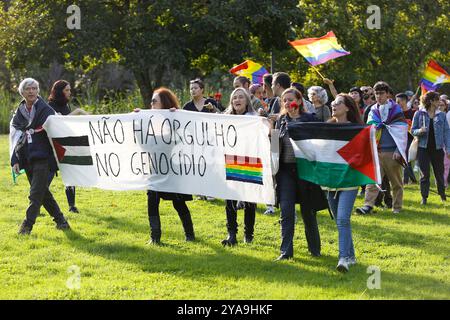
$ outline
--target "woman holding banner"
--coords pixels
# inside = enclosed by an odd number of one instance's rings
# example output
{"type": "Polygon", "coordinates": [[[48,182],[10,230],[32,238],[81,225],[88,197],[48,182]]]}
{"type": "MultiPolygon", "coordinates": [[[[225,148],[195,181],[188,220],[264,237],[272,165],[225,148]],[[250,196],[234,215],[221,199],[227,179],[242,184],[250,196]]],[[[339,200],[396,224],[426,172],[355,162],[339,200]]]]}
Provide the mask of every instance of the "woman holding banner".
{"type": "Polygon", "coordinates": [[[316,211],[321,210],[328,207],[323,191],[316,185],[298,178],[294,150],[289,138],[288,127],[289,123],[302,122],[318,121],[314,115],[304,111],[302,95],[296,88],[289,88],[284,91],[281,96],[281,108],[280,117],[275,124],[275,128],[280,130],[280,157],[279,170],[276,176],[277,186],[277,197],[279,200],[281,208],[281,237],[280,256],[275,260],[283,260],[293,258],[293,242],[295,226],[295,204],[300,202],[302,219],[305,225],[305,232],[309,250],[312,256],[320,256],[321,247],[319,231],[316,216],[316,211]]]}
{"type": "MultiPolygon", "coordinates": [[[[193,225],[190,212],[185,202],[192,200],[192,195],[174,193],[162,192],[148,190],[147,194],[148,208],[148,214],[151,232],[150,244],[160,244],[161,234],[161,226],[159,208],[160,199],[168,200],[172,200],[173,205],[179,216],[184,229],[186,241],[194,241],[195,237],[193,225]]],[[[179,103],[177,98],[173,92],[166,88],[162,87],[154,91],[151,102],[151,109],[169,109],[172,111],[179,109],[179,103]]]]}
{"type": "MultiPolygon", "coordinates": [[[[341,272],[347,272],[350,265],[356,264],[356,260],[355,255],[350,220],[351,214],[359,188],[359,186],[342,189],[336,189],[322,188],[328,191],[328,201],[330,209],[334,216],[338,230],[339,258],[337,270],[341,272]]],[[[332,103],[332,117],[328,122],[343,124],[350,123],[363,124],[357,105],[350,95],[340,93],[332,103]]]]}
{"type": "MultiPolygon", "coordinates": [[[[248,93],[244,88],[238,87],[230,94],[230,105],[224,112],[224,114],[237,115],[243,115],[258,116],[257,112],[253,109],[250,95],[248,93]]],[[[236,237],[238,229],[237,218],[237,201],[233,200],[226,200],[226,213],[227,221],[228,237],[222,241],[222,245],[227,246],[233,246],[237,244],[237,239],[236,237]]],[[[256,203],[244,202],[244,241],[247,243],[251,243],[253,239],[256,209],[256,203]]]]}
{"type": "Polygon", "coordinates": [[[41,206],[44,206],[55,222],[57,229],[64,230],[70,229],[69,225],[50,191],[48,178],[50,173],[56,171],[57,166],[49,140],[46,132],[42,126],[49,116],[54,115],[55,111],[39,96],[39,83],[34,79],[30,78],[26,78],[19,85],[19,92],[23,99],[15,113],[11,123],[12,127],[16,130],[22,132],[21,136],[14,147],[14,151],[11,158],[11,166],[17,175],[24,168],[30,185],[29,198],[29,205],[26,211],[26,218],[20,227],[19,232],[20,235],[26,235],[30,234],[39,214],[41,206]]]}
{"type": "MultiPolygon", "coordinates": [[[[48,102],[49,106],[53,108],[57,114],[64,115],[69,115],[88,114],[87,112],[79,108],[72,111],[68,103],[71,97],[71,88],[70,83],[64,80],[57,80],[53,85],[50,94],[48,98],[48,102]]],[[[66,186],[65,191],[69,207],[69,212],[80,213],[75,205],[75,186],[66,186]]],[[[52,180],[54,176],[54,173],[49,175],[49,185],[52,180]]]]}

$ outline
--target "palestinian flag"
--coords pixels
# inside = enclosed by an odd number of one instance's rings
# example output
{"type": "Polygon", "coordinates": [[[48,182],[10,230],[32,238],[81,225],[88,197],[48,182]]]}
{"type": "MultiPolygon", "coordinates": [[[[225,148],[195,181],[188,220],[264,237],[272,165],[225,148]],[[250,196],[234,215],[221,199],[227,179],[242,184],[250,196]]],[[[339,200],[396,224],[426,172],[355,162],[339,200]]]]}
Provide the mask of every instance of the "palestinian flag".
{"type": "Polygon", "coordinates": [[[263,185],[262,172],[263,174],[263,166],[260,158],[249,157],[247,156],[227,155],[226,153],[225,158],[225,162],[226,180],[230,180],[256,184],[263,185]]]}
{"type": "Polygon", "coordinates": [[[88,136],[86,135],[84,136],[76,136],[68,137],[52,138],[54,149],[57,156],[58,161],[60,164],[81,165],[93,165],[92,157],[90,152],[88,136]]]}
{"type": "Polygon", "coordinates": [[[297,166],[298,178],[329,188],[347,188],[370,184],[380,184],[381,182],[374,127],[355,124],[317,123],[294,123],[288,125],[289,136],[294,149],[297,166]]]}

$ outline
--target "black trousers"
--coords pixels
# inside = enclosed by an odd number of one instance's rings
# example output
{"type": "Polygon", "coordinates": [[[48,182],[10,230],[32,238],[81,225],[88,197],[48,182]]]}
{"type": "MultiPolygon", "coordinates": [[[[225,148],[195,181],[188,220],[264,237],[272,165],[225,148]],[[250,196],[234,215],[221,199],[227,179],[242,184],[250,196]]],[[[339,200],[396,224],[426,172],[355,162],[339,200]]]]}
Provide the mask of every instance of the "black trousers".
{"type": "Polygon", "coordinates": [[[421,194],[423,198],[427,198],[429,194],[430,184],[430,163],[432,165],[436,182],[438,193],[441,197],[445,198],[444,176],[444,153],[443,149],[431,151],[425,148],[420,148],[419,146],[418,150],[417,159],[419,163],[420,173],[421,171],[420,186],[421,194]]]}
{"type": "Polygon", "coordinates": [[[75,186],[68,186],[65,188],[65,192],[67,199],[69,207],[71,207],[75,206],[75,197],[76,191],[75,186]]]}
{"type": "MultiPolygon", "coordinates": [[[[65,187],[65,192],[68,202],[69,207],[71,207],[75,206],[75,186],[69,186],[65,187]]],[[[55,174],[55,172],[49,172],[48,181],[48,185],[50,186],[52,181],[53,181],[55,174]]]]}
{"type": "MultiPolygon", "coordinates": [[[[293,164],[283,164],[278,172],[277,177],[280,199],[281,214],[280,218],[281,226],[281,241],[280,252],[281,254],[289,257],[293,257],[293,243],[295,228],[295,208],[297,195],[301,190],[301,185],[306,182],[297,178],[296,166],[293,164]]],[[[301,215],[304,223],[305,231],[305,236],[307,241],[308,249],[313,255],[320,255],[321,249],[321,242],[316,213],[312,208],[312,204],[305,200],[301,205],[301,215]]]]}
{"type": "Polygon", "coordinates": [[[26,225],[33,226],[40,211],[41,206],[43,206],[53,218],[56,223],[64,222],[65,219],[57,203],[49,189],[49,184],[48,180],[49,172],[49,168],[48,160],[35,160],[25,168],[27,177],[30,184],[29,205],[26,211],[26,225]]]}
{"type": "MultiPolygon", "coordinates": [[[[148,210],[148,214],[150,226],[153,232],[160,235],[161,231],[160,230],[159,209],[160,197],[158,192],[153,191],[148,191],[147,194],[148,210]]],[[[182,223],[185,233],[190,235],[193,234],[193,225],[190,212],[184,200],[172,200],[173,206],[177,212],[182,223]]]]}
{"type": "Polygon", "coordinates": [[[382,192],[379,192],[375,202],[376,207],[377,206],[382,206],[382,202],[384,201],[384,203],[388,206],[392,206],[393,200],[391,192],[391,188],[389,179],[387,175],[386,174],[382,180],[382,183],[381,188],[386,191],[382,192]]]}
{"type": "MultiPolygon", "coordinates": [[[[244,233],[249,236],[253,236],[254,230],[256,210],[256,204],[252,203],[246,202],[244,208],[244,233]]],[[[231,200],[226,200],[226,206],[227,228],[228,232],[236,234],[238,230],[237,217],[237,201],[231,200]]]]}

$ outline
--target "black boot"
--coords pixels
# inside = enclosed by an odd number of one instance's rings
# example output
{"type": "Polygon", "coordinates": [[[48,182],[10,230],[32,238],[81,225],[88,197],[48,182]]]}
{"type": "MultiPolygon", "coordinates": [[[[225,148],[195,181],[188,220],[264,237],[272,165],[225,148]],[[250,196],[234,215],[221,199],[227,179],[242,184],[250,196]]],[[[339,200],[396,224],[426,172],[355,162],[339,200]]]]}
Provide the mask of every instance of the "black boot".
{"type": "Polygon", "coordinates": [[[18,234],[21,235],[29,235],[31,233],[33,226],[27,223],[27,222],[26,218],[22,223],[19,229],[18,234]]]}
{"type": "Polygon", "coordinates": [[[253,232],[253,228],[244,227],[244,242],[248,244],[252,243],[254,236],[253,232]],[[249,230],[250,229],[252,230],[249,230]]]}
{"type": "Polygon", "coordinates": [[[160,242],[161,236],[161,228],[160,217],[158,216],[150,216],[149,218],[151,233],[151,237],[149,243],[152,244],[158,245],[162,242],[160,242]]]}
{"type": "Polygon", "coordinates": [[[237,244],[236,233],[237,232],[230,232],[229,230],[227,239],[222,240],[222,242],[221,242],[223,246],[235,246],[237,244]]]}
{"type": "Polygon", "coordinates": [[[61,215],[58,219],[54,219],[54,220],[56,224],[56,228],[60,230],[67,230],[71,229],[70,226],[64,216],[61,213],[61,215]]]}
{"type": "Polygon", "coordinates": [[[190,213],[180,216],[184,230],[185,234],[185,237],[186,241],[195,241],[195,236],[192,219],[190,213]]]}
{"type": "Polygon", "coordinates": [[[244,238],[244,242],[248,244],[252,243],[254,236],[253,238],[253,234],[245,234],[244,238]]]}

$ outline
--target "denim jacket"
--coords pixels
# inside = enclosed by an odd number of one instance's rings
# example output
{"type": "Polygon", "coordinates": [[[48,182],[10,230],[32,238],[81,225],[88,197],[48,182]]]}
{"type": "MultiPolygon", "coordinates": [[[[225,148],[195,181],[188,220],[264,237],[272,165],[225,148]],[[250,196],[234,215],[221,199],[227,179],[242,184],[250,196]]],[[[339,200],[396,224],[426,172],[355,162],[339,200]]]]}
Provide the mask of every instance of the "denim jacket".
{"type": "MultiPolygon", "coordinates": [[[[412,135],[419,137],[419,148],[427,148],[430,118],[426,110],[422,108],[415,113],[413,119],[411,131],[412,135]],[[424,122],[427,131],[423,133],[420,132],[420,129],[424,126],[424,122]]],[[[445,113],[441,112],[436,112],[435,116],[433,121],[436,145],[437,150],[443,149],[444,145],[447,152],[450,151],[450,130],[448,122],[446,121],[446,117],[445,113]]]]}

